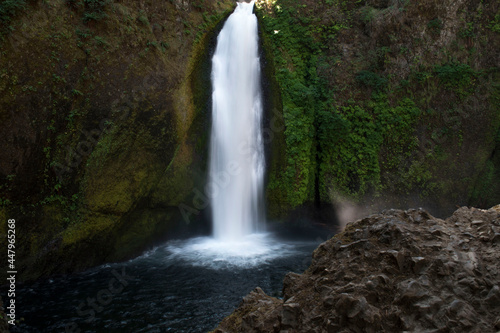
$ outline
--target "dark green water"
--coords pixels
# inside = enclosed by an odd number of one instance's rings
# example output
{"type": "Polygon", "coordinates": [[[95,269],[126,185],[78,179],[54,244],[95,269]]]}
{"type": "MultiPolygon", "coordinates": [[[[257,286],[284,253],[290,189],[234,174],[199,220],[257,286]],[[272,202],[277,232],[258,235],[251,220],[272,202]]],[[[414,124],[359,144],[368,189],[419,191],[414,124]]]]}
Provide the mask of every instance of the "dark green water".
{"type": "Polygon", "coordinates": [[[18,317],[25,318],[20,324],[10,329],[15,332],[206,332],[216,327],[218,322],[233,311],[245,295],[259,285],[269,295],[280,296],[283,278],[288,271],[301,272],[309,265],[311,254],[319,242],[278,242],[266,236],[255,243],[250,242],[241,248],[237,245],[226,244],[221,249],[208,238],[198,238],[185,241],[171,241],[131,261],[102,266],[79,274],[41,281],[29,286],[19,286],[16,300],[18,317]]]}

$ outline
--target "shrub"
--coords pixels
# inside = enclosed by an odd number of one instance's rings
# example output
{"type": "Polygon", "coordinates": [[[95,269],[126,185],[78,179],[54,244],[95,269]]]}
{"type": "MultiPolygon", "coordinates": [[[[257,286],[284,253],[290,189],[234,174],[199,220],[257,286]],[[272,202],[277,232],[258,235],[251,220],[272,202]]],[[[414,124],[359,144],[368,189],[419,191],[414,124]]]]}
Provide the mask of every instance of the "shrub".
{"type": "Polygon", "coordinates": [[[443,23],[441,19],[437,18],[432,20],[427,24],[427,26],[432,34],[439,35],[443,27],[443,23]]]}
{"type": "Polygon", "coordinates": [[[373,88],[376,91],[381,92],[386,90],[387,89],[388,81],[387,79],[377,74],[367,70],[359,72],[356,76],[356,80],[361,84],[365,86],[373,88]]]}
{"type": "Polygon", "coordinates": [[[0,3],[0,40],[2,40],[4,35],[8,34],[9,32],[13,30],[13,27],[10,25],[13,17],[22,11],[26,8],[26,0],[5,0],[0,3]]]}
{"type": "Polygon", "coordinates": [[[462,96],[469,94],[474,86],[474,79],[477,73],[468,65],[455,62],[451,62],[443,65],[435,66],[434,71],[439,79],[441,84],[450,89],[454,91],[458,94],[462,96]]]}
{"type": "Polygon", "coordinates": [[[107,0],[84,0],[84,2],[85,12],[83,17],[83,21],[87,23],[91,21],[99,21],[107,17],[107,15],[105,12],[106,7],[109,3],[111,1],[107,0]]]}
{"type": "Polygon", "coordinates": [[[25,8],[26,4],[26,1],[22,0],[4,0],[4,1],[0,3],[0,20],[3,24],[7,24],[11,22],[12,17],[25,8]]]}

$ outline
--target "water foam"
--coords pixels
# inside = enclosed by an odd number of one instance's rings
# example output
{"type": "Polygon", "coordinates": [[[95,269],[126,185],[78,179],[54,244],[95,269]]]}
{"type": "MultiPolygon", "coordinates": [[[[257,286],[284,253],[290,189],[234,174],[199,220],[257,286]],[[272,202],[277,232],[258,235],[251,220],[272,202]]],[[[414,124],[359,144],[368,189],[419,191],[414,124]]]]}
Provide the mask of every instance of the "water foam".
{"type": "Polygon", "coordinates": [[[255,233],[243,237],[237,241],[227,241],[223,242],[217,239],[210,237],[201,237],[180,241],[173,241],[166,244],[165,248],[168,259],[178,259],[190,265],[208,267],[215,269],[233,267],[246,268],[254,267],[268,263],[276,258],[280,258],[296,254],[295,245],[278,242],[268,233],[255,233]]]}

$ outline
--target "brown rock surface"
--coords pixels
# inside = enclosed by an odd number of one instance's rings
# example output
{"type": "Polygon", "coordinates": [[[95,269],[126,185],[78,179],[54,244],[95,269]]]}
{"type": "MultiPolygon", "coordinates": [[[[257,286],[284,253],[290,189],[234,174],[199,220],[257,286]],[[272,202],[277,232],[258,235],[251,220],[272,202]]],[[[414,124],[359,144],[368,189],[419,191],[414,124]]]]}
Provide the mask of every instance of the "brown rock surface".
{"type": "Polygon", "coordinates": [[[223,320],[215,332],[393,332],[399,331],[424,332],[496,332],[500,330],[500,216],[499,207],[487,210],[462,207],[446,220],[435,218],[423,210],[388,210],[348,224],[344,232],[323,243],[314,251],[312,265],[302,274],[290,273],[285,277],[282,300],[267,296],[259,287],[245,297],[237,310],[231,315],[223,320]]]}

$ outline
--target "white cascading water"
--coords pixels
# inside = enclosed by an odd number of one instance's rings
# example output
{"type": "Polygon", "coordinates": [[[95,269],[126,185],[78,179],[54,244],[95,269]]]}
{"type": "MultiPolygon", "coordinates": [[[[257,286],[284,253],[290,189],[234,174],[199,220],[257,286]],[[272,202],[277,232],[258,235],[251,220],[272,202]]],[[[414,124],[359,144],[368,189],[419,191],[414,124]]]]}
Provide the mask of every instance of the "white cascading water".
{"type": "Polygon", "coordinates": [[[264,224],[264,219],[262,199],[265,163],[261,125],[262,111],[262,99],[260,87],[260,60],[258,54],[258,34],[257,19],[253,12],[254,0],[250,3],[238,3],[234,13],[230,15],[218,37],[216,50],[212,60],[213,110],[213,119],[209,173],[209,184],[207,192],[211,200],[213,224],[213,237],[201,237],[169,243],[166,248],[171,259],[179,258],[194,265],[219,269],[236,266],[241,267],[256,266],[276,258],[294,254],[295,250],[290,245],[277,241],[269,233],[262,233],[259,227],[264,224]]]}
{"type": "Polygon", "coordinates": [[[209,179],[219,190],[211,196],[214,237],[219,240],[233,242],[257,231],[264,218],[261,205],[265,164],[261,129],[262,103],[260,87],[260,61],[258,51],[258,34],[257,19],[253,12],[254,1],[249,3],[239,2],[233,14],[229,16],[217,39],[216,50],[212,60],[213,109],[213,117],[209,179]]]}

